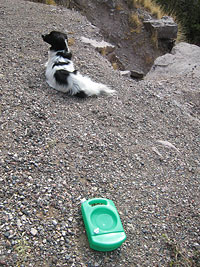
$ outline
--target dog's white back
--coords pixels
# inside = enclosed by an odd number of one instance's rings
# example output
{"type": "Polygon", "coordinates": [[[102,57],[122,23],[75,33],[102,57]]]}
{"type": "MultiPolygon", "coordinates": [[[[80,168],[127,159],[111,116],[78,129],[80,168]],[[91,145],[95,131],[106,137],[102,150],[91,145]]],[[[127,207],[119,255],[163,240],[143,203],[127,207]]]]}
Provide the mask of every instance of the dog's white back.
{"type": "Polygon", "coordinates": [[[113,95],[117,92],[111,89],[107,86],[103,84],[92,81],[89,77],[81,75],[74,67],[73,63],[71,59],[72,55],[68,47],[67,39],[67,35],[56,31],[54,31],[46,35],[42,35],[43,40],[51,45],[48,61],[46,64],[46,73],[47,83],[53,88],[59,91],[80,97],[91,96],[97,96],[101,94],[113,95]]]}

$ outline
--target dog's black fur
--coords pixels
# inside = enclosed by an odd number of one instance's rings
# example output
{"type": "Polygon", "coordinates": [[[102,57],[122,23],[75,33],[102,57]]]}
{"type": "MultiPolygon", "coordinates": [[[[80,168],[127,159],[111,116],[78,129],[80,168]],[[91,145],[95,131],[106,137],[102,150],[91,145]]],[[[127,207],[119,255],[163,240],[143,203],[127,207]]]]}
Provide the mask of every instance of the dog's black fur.
{"type": "Polygon", "coordinates": [[[67,34],[63,33],[61,35],[61,33],[56,31],[52,31],[51,33],[46,35],[42,35],[43,40],[46,42],[51,45],[50,50],[56,51],[63,50],[67,52],[68,52],[68,48],[66,44],[67,41],[68,43],[68,39],[67,34]]]}

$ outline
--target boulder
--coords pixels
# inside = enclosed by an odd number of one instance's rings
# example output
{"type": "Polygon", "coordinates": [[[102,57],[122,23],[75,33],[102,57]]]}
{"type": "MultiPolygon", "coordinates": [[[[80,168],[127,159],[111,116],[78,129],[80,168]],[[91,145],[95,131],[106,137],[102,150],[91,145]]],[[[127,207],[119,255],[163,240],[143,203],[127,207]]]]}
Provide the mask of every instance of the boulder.
{"type": "Polygon", "coordinates": [[[157,80],[160,79],[179,76],[182,76],[189,73],[193,74],[193,77],[200,77],[200,47],[195,45],[190,44],[183,42],[181,42],[174,47],[171,52],[157,58],[148,74],[146,75],[146,79],[152,79],[156,78],[157,80]]]}
{"type": "Polygon", "coordinates": [[[103,41],[99,42],[93,39],[90,39],[85,37],[81,37],[81,41],[84,43],[89,44],[96,48],[96,50],[102,54],[102,55],[106,55],[113,52],[115,50],[115,46],[107,42],[103,41]]]}
{"type": "Polygon", "coordinates": [[[143,79],[144,75],[144,72],[135,70],[131,70],[130,75],[131,78],[136,79],[143,79]]]}
{"type": "Polygon", "coordinates": [[[177,38],[178,26],[171,17],[167,16],[165,16],[161,19],[153,19],[147,20],[143,22],[146,29],[152,33],[152,34],[156,34],[157,38],[160,39],[175,39],[177,38]]]}
{"type": "Polygon", "coordinates": [[[121,76],[130,77],[130,73],[132,73],[128,70],[123,70],[125,71],[120,71],[120,74],[121,76]]]}

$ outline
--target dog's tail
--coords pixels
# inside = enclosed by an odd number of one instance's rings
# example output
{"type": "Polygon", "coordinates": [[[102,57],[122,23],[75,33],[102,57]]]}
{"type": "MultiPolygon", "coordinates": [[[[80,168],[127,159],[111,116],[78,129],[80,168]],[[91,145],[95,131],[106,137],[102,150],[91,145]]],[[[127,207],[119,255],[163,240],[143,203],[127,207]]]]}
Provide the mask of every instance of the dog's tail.
{"type": "Polygon", "coordinates": [[[106,95],[115,95],[116,93],[116,91],[109,88],[107,85],[100,83],[95,82],[91,80],[88,76],[84,76],[79,73],[77,73],[73,75],[73,87],[71,91],[71,94],[74,95],[80,92],[84,92],[86,95],[87,96],[98,96],[103,94],[106,95]]]}

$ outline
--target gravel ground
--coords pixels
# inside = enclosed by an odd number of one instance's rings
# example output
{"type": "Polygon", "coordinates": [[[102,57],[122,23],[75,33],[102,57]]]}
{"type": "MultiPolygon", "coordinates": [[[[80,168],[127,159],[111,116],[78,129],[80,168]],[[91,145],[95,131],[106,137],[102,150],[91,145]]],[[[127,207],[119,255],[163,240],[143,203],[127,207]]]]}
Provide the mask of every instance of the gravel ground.
{"type": "Polygon", "coordinates": [[[199,236],[199,176],[200,172],[199,155],[199,79],[192,79],[192,74],[182,77],[171,77],[165,80],[135,82],[113,70],[110,63],[91,47],[80,42],[80,36],[101,40],[100,32],[78,13],[58,7],[47,6],[20,0],[0,0],[0,37],[1,43],[0,90],[0,142],[0,193],[2,201],[0,205],[0,266],[86,266],[90,267],[135,266],[170,266],[199,266],[200,241],[199,236]],[[76,41],[72,47],[75,64],[80,71],[98,81],[106,83],[118,91],[117,96],[93,98],[80,100],[55,91],[46,84],[44,74],[44,64],[47,58],[47,45],[42,41],[41,34],[55,29],[67,32],[76,41]],[[80,200],[82,198],[103,197],[112,199],[117,206],[128,240],[118,249],[112,252],[97,252],[90,249],[87,240],[80,210],[80,200]]]}

